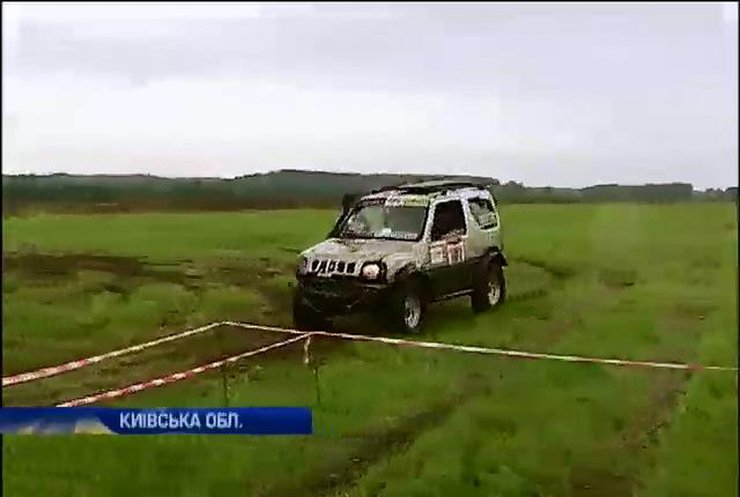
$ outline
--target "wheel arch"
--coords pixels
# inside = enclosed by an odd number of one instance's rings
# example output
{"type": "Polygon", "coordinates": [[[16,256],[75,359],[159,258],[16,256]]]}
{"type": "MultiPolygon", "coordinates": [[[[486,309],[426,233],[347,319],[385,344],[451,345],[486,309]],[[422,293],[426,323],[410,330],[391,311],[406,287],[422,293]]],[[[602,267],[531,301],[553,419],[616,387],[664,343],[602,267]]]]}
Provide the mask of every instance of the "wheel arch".
{"type": "Polygon", "coordinates": [[[508,266],[508,262],[501,249],[497,246],[493,246],[487,251],[485,256],[488,261],[497,262],[500,266],[504,267],[508,266]]]}
{"type": "Polygon", "coordinates": [[[413,262],[409,262],[396,272],[393,282],[393,286],[397,288],[397,285],[413,281],[418,282],[421,293],[422,300],[427,304],[431,298],[431,288],[429,275],[427,274],[413,262]]]}

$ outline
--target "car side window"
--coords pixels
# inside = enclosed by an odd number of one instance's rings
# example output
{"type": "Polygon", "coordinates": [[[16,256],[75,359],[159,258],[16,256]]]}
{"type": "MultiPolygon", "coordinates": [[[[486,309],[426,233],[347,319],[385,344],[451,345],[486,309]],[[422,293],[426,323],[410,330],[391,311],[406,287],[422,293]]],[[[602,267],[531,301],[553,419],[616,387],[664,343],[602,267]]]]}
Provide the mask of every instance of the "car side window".
{"type": "Polygon", "coordinates": [[[490,229],[496,227],[498,224],[498,217],[491,201],[486,198],[479,197],[468,199],[468,203],[472,216],[476,221],[479,226],[483,229],[490,229]]]}
{"type": "Polygon", "coordinates": [[[439,203],[435,209],[434,219],[431,231],[431,241],[437,241],[451,235],[466,235],[466,228],[465,217],[462,204],[459,200],[452,200],[439,203]]]}

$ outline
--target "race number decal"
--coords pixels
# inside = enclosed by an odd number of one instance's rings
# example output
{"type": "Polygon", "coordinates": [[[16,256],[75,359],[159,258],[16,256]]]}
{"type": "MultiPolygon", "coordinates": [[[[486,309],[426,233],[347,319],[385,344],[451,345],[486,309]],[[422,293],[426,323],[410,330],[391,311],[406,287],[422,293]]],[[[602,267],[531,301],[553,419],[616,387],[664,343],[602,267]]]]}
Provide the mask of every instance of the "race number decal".
{"type": "Polygon", "coordinates": [[[440,242],[432,244],[429,249],[430,259],[430,263],[433,265],[452,265],[462,263],[465,259],[465,253],[464,244],[461,240],[454,242],[440,242]]]}
{"type": "Polygon", "coordinates": [[[447,246],[448,264],[452,265],[457,264],[463,262],[465,258],[464,245],[461,241],[456,243],[448,244],[447,246]]]}

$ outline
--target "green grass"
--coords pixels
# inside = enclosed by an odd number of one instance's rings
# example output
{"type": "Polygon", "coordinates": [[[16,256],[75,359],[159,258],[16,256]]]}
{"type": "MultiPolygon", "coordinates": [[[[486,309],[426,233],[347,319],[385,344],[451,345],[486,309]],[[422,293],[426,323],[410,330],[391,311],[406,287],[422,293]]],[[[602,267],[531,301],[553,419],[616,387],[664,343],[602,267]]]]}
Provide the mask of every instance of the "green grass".
{"type": "Polygon", "coordinates": [[[276,258],[290,256],[286,248],[301,248],[304,243],[318,241],[329,231],[337,213],[331,211],[299,210],[279,211],[248,211],[224,214],[150,214],[104,215],[41,215],[25,218],[11,218],[4,221],[4,251],[39,249],[45,252],[71,252],[86,251],[125,255],[144,256],[157,259],[200,258],[234,258],[265,256],[276,258]]]}
{"type": "MultiPolygon", "coordinates": [[[[401,349],[379,344],[321,342],[314,344],[314,357],[321,361],[317,380],[302,363],[302,345],[252,359],[228,370],[230,405],[310,405],[314,410],[316,434],[310,437],[216,437],[186,436],[118,437],[4,437],[4,489],[8,495],[160,495],[443,496],[731,496],[737,493],[737,376],[727,372],[685,373],[473,356],[452,352],[401,349]]],[[[434,307],[427,318],[423,339],[561,353],[737,365],[737,222],[734,205],[506,205],[503,212],[511,300],[495,313],[473,315],[464,299],[434,307]]],[[[59,362],[137,342],[207,322],[228,319],[289,325],[289,287],[294,251],[322,239],[336,213],[306,210],[251,213],[43,216],[5,221],[4,251],[19,262],[4,273],[3,357],[5,374],[59,362]],[[28,254],[85,254],[83,261],[45,258],[54,272],[39,272],[38,259],[16,258],[28,254]],[[118,266],[101,268],[93,256],[115,256],[118,266]],[[137,266],[124,257],[142,257],[137,266]]],[[[270,334],[226,329],[131,358],[3,391],[6,404],[47,403],[175,371],[278,338],[270,334]]],[[[112,404],[133,406],[203,406],[223,404],[222,375],[214,371],[196,379],[141,393],[112,404]]],[[[370,322],[345,325],[382,333],[370,322]]]]}

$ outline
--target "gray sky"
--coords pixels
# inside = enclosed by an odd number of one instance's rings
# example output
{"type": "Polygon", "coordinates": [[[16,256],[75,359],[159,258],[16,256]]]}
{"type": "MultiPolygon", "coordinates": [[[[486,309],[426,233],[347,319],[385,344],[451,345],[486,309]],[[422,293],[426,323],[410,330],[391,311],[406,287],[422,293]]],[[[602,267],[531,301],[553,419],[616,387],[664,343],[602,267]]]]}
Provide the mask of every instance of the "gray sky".
{"type": "Polygon", "coordinates": [[[148,173],[165,176],[234,176],[282,168],[379,172],[471,173],[524,182],[529,185],[582,186],[604,182],[630,183],[688,181],[700,188],[738,184],[738,4],[630,4],[284,4],[232,3],[10,4],[3,3],[3,173],[148,173]]]}

